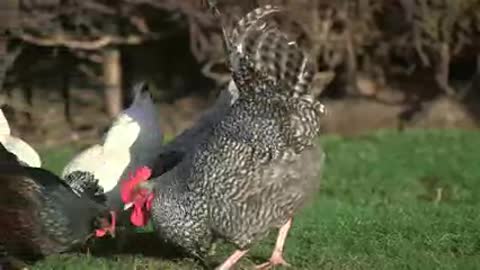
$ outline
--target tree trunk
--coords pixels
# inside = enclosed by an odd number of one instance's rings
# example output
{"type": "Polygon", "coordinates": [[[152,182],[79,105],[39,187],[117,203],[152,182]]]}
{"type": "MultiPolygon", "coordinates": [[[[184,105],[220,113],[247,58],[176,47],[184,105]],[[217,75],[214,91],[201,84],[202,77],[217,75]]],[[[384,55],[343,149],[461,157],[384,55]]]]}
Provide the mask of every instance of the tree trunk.
{"type": "Polygon", "coordinates": [[[63,63],[59,66],[63,69],[58,71],[61,73],[62,78],[61,89],[64,106],[64,116],[69,126],[73,127],[74,124],[73,121],[71,108],[72,104],[70,89],[71,81],[71,70],[74,65],[72,57],[67,49],[63,47],[61,57],[63,63]]]}
{"type": "Polygon", "coordinates": [[[18,27],[19,23],[19,1],[17,0],[4,0],[0,1],[0,36],[3,36],[7,30],[10,30],[18,27]]]}
{"type": "Polygon", "coordinates": [[[8,70],[13,63],[15,59],[19,52],[14,52],[13,54],[9,54],[7,49],[8,45],[7,32],[17,27],[18,27],[19,17],[19,0],[5,0],[0,2],[0,90],[2,90],[4,81],[8,70]]]}
{"type": "Polygon", "coordinates": [[[32,124],[34,122],[34,118],[33,113],[35,106],[34,107],[33,87],[34,83],[29,79],[23,88],[23,94],[24,102],[28,105],[28,109],[25,113],[28,123],[32,124]]]}
{"type": "Polygon", "coordinates": [[[123,106],[125,107],[130,105],[133,99],[134,98],[132,88],[133,90],[133,79],[132,60],[131,55],[127,52],[120,50],[121,54],[122,79],[123,95],[123,100],[122,98],[123,106]]]}
{"type": "MultiPolygon", "coordinates": [[[[346,40],[346,57],[347,79],[347,93],[351,95],[357,95],[359,92],[357,86],[357,72],[358,68],[356,56],[356,51],[353,36],[353,32],[352,34],[353,28],[352,23],[350,18],[347,18],[346,23],[345,42],[346,40]]],[[[349,17],[349,5],[346,1],[345,8],[345,12],[349,17]]]]}
{"type": "Polygon", "coordinates": [[[105,97],[104,95],[105,107],[106,111],[109,117],[113,118],[119,114],[122,109],[122,81],[121,62],[120,51],[116,48],[106,48],[103,52],[103,74],[105,97]]]}
{"type": "Polygon", "coordinates": [[[359,93],[359,89],[357,87],[357,64],[355,48],[353,43],[352,34],[350,31],[351,27],[348,31],[347,29],[346,38],[346,51],[347,55],[346,59],[347,73],[347,93],[351,95],[356,95],[359,93]]]}
{"type": "Polygon", "coordinates": [[[439,45],[439,52],[440,56],[439,63],[437,63],[435,79],[440,88],[450,97],[455,97],[455,90],[451,87],[449,83],[450,67],[450,62],[451,58],[450,51],[450,47],[448,43],[444,42],[439,45]]]}
{"type": "Polygon", "coordinates": [[[7,71],[9,67],[9,65],[7,59],[7,53],[8,55],[7,48],[7,39],[3,37],[0,37],[0,90],[4,91],[3,90],[3,86],[7,71]]]}

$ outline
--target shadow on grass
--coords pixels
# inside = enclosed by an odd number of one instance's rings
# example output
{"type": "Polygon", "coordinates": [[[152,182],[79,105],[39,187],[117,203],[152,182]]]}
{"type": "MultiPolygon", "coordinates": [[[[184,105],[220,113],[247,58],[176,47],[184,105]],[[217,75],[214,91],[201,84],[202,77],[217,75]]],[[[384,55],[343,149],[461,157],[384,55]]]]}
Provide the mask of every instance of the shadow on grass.
{"type": "Polygon", "coordinates": [[[128,255],[135,256],[140,255],[147,258],[151,258],[166,261],[178,262],[187,260],[192,262],[203,269],[213,269],[211,260],[202,260],[198,258],[194,259],[188,256],[178,248],[165,242],[160,240],[155,232],[138,232],[130,234],[122,246],[119,247],[117,239],[109,238],[111,239],[103,239],[100,241],[96,241],[95,244],[90,247],[90,251],[91,255],[96,257],[111,258],[112,256],[123,255],[128,255]]]}
{"type": "Polygon", "coordinates": [[[141,255],[145,257],[149,257],[170,260],[184,259],[186,255],[173,246],[167,244],[160,240],[154,232],[138,232],[130,234],[120,249],[118,245],[118,240],[114,238],[97,240],[90,248],[91,255],[99,257],[110,257],[116,255],[141,255]]]}

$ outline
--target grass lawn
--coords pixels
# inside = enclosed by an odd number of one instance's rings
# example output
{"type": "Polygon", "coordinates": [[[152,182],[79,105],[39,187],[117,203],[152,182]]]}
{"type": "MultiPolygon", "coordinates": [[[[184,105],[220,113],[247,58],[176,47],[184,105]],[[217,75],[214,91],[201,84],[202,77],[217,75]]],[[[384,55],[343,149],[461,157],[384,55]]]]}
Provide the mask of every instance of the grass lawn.
{"type": "MultiPolygon", "coordinates": [[[[354,138],[326,137],[323,142],[327,157],[323,188],[312,204],[298,215],[286,244],[286,259],[293,265],[293,269],[480,269],[480,133],[460,131],[410,131],[405,133],[383,132],[354,138]]],[[[33,268],[39,270],[58,269],[201,269],[195,262],[185,259],[162,259],[151,255],[163,253],[155,247],[156,239],[149,234],[143,233],[132,249],[140,248],[143,254],[101,256],[74,254],[53,256],[36,264],[33,268]]],[[[237,269],[250,269],[254,263],[259,263],[268,258],[276,237],[273,232],[269,238],[254,247],[237,269]]],[[[42,151],[45,166],[58,172],[72,152],[71,148],[60,151],[42,151]]],[[[219,262],[228,255],[231,247],[221,246],[214,260],[219,262]]]]}

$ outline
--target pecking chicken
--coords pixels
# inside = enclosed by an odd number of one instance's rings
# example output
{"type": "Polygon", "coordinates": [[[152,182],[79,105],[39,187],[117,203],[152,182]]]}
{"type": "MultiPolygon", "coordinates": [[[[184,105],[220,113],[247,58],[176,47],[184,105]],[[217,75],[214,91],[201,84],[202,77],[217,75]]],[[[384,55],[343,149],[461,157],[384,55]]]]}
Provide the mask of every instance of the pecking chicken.
{"type": "Polygon", "coordinates": [[[44,169],[24,166],[17,162],[15,156],[7,151],[5,147],[0,144],[0,157],[8,157],[0,162],[0,183],[2,187],[0,191],[0,246],[9,256],[25,260],[35,260],[48,255],[68,251],[84,243],[92,236],[100,237],[106,234],[115,235],[115,214],[108,211],[104,204],[97,202],[88,191],[87,185],[73,189],[58,177],[52,173],[44,169]]]}
{"type": "Polygon", "coordinates": [[[294,215],[317,190],[319,183],[318,177],[323,163],[324,155],[313,143],[320,133],[320,119],[325,107],[311,95],[312,82],[315,69],[307,55],[279,29],[269,24],[268,17],[281,11],[278,7],[267,6],[253,10],[241,19],[231,33],[224,35],[232,77],[238,89],[238,97],[217,123],[212,126],[193,148],[187,150],[178,164],[158,177],[150,179],[151,173],[150,168],[140,168],[130,180],[123,183],[121,193],[126,208],[133,207],[131,222],[137,226],[144,226],[150,217],[153,224],[160,237],[180,247],[190,254],[200,259],[204,258],[215,239],[223,239],[239,248],[217,269],[230,269],[244,255],[253,244],[264,237],[271,228],[280,228],[276,246],[269,261],[258,267],[265,268],[278,264],[286,264],[282,254],[284,242],[294,215]],[[311,172],[304,170],[305,160],[311,158],[312,164],[311,172]]]}
{"type": "Polygon", "coordinates": [[[7,150],[17,156],[20,162],[31,167],[41,167],[41,161],[40,157],[36,151],[27,143],[21,139],[11,135],[11,131],[10,126],[4,114],[2,109],[0,107],[0,143],[2,143],[7,150]]]}
{"type": "Polygon", "coordinates": [[[156,108],[146,83],[139,83],[134,88],[134,99],[132,103],[126,110],[122,111],[112,124],[105,136],[101,144],[94,145],[75,156],[66,166],[60,176],[72,186],[77,182],[83,183],[87,181],[97,184],[97,195],[106,194],[107,200],[107,205],[116,211],[121,210],[122,204],[119,193],[118,186],[119,179],[125,179],[129,173],[140,166],[151,166],[159,153],[163,138],[159,125],[159,120],[156,108]]]}

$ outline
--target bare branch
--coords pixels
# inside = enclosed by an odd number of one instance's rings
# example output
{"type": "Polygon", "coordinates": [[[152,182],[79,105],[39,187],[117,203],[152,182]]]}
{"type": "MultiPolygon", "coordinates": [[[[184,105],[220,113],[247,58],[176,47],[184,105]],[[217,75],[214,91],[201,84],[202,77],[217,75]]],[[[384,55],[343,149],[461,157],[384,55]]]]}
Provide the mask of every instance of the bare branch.
{"type": "Polygon", "coordinates": [[[231,78],[230,74],[228,73],[214,72],[213,69],[214,65],[218,64],[217,61],[212,60],[208,62],[202,67],[202,74],[206,76],[206,77],[214,80],[219,85],[227,83],[231,78]]]}
{"type": "Polygon", "coordinates": [[[112,45],[125,44],[134,45],[142,43],[145,39],[139,36],[118,37],[112,36],[107,35],[99,37],[95,39],[86,41],[75,40],[74,38],[67,37],[64,35],[56,35],[52,37],[46,38],[36,37],[30,34],[26,33],[22,33],[15,36],[26,42],[34,44],[40,46],[60,46],[69,48],[73,49],[92,50],[97,50],[107,46],[112,45]]]}

